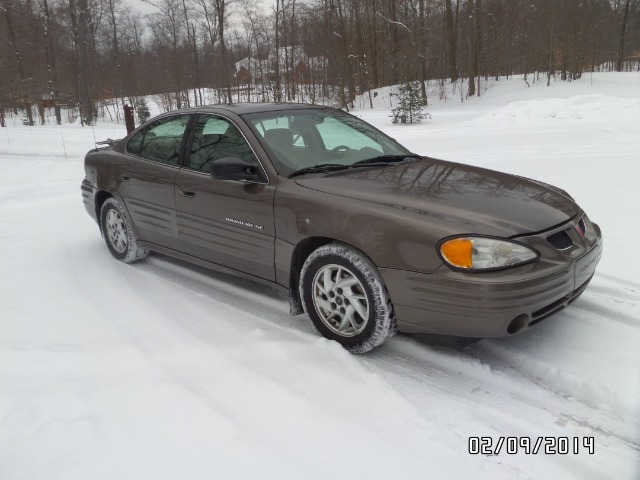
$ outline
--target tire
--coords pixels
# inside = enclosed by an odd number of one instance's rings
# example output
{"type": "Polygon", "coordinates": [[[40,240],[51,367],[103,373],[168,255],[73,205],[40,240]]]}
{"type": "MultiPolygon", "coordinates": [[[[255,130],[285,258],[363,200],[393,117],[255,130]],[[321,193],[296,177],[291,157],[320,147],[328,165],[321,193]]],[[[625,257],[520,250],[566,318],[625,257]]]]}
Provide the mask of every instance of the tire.
{"type": "Polygon", "coordinates": [[[104,202],[101,209],[100,220],[100,224],[102,233],[108,248],[112,255],[117,259],[127,263],[131,263],[147,257],[149,253],[148,249],[139,247],[128,216],[125,210],[115,198],[111,197],[104,202]]]}
{"type": "Polygon", "coordinates": [[[397,332],[394,310],[382,278],[373,262],[361,252],[345,244],[335,242],[316,249],[306,260],[302,268],[300,278],[300,296],[305,311],[320,334],[329,339],[335,340],[352,353],[364,353],[382,344],[397,332]]]}

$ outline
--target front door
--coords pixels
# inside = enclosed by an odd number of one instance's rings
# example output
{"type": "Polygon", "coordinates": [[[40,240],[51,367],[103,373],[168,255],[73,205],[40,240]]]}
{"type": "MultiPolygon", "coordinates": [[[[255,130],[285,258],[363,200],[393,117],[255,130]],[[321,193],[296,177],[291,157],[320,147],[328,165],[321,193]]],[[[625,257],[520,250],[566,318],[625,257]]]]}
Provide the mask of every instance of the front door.
{"type": "Polygon", "coordinates": [[[269,280],[275,280],[274,261],[274,232],[273,205],[275,186],[269,184],[266,175],[261,182],[222,181],[212,178],[210,172],[213,164],[221,158],[234,157],[255,164],[260,172],[264,172],[253,151],[240,131],[230,120],[214,115],[200,115],[195,125],[192,142],[186,153],[185,166],[178,174],[175,181],[175,193],[178,231],[183,251],[198,258],[202,259],[269,280]]]}

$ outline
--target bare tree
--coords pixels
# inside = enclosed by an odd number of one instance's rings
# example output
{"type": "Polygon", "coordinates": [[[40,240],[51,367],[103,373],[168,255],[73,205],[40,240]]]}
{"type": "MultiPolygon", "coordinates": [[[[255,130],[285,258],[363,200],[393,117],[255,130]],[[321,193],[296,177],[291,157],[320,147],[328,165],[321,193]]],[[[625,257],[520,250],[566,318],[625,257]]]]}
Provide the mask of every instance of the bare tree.
{"type": "Polygon", "coordinates": [[[476,92],[475,77],[477,77],[478,72],[477,53],[477,9],[476,0],[469,0],[467,4],[467,15],[470,24],[467,29],[468,57],[468,96],[474,96],[476,92]]]}
{"type": "Polygon", "coordinates": [[[456,63],[456,37],[454,29],[453,15],[452,11],[451,0],[445,0],[445,18],[446,24],[447,46],[449,66],[449,75],[453,84],[458,78],[458,73],[456,63]]]}
{"type": "Polygon", "coordinates": [[[107,0],[107,5],[111,22],[112,36],[112,43],[113,65],[115,77],[115,94],[116,106],[119,97],[122,101],[122,106],[124,110],[124,97],[122,81],[122,76],[120,56],[119,40],[116,16],[116,0],[107,0]]]}
{"type": "Polygon", "coordinates": [[[227,9],[229,0],[213,0],[212,3],[217,21],[218,38],[220,43],[222,58],[222,67],[224,71],[224,78],[228,104],[233,103],[232,98],[230,70],[228,60],[228,54],[225,36],[225,28],[227,20],[227,9]]]}
{"type": "Polygon", "coordinates": [[[624,6],[622,19],[620,32],[619,43],[617,52],[616,65],[616,71],[620,72],[623,71],[624,48],[625,42],[625,38],[627,27],[628,16],[630,3],[630,0],[626,0],[624,6]]]}
{"type": "Polygon", "coordinates": [[[12,0],[2,0],[1,8],[2,8],[7,27],[7,29],[10,45],[14,53],[18,69],[22,102],[27,115],[27,121],[28,125],[34,125],[34,122],[29,98],[26,87],[27,78],[25,72],[22,54],[16,40],[11,13],[12,0]]]}
{"type": "Polygon", "coordinates": [[[275,93],[274,97],[277,102],[282,101],[282,96],[280,80],[280,57],[279,59],[280,51],[280,28],[279,30],[280,23],[279,19],[281,10],[281,1],[284,3],[284,0],[280,0],[276,0],[275,12],[275,63],[274,67],[275,75],[275,93]]]}
{"type": "Polygon", "coordinates": [[[549,19],[548,23],[549,27],[548,55],[547,70],[547,86],[549,86],[551,77],[554,73],[555,69],[553,65],[553,55],[555,26],[556,10],[556,4],[555,0],[548,0],[549,8],[549,19]]]}
{"type": "Polygon", "coordinates": [[[245,28],[249,30],[251,39],[255,46],[255,58],[259,74],[262,100],[265,101],[265,77],[263,63],[260,58],[260,37],[258,23],[259,22],[257,8],[255,4],[255,0],[241,0],[240,4],[245,14],[245,28]]]}
{"type": "Polygon", "coordinates": [[[53,41],[51,32],[52,28],[52,20],[47,0],[42,0],[42,5],[45,18],[44,29],[47,64],[47,71],[50,94],[54,103],[54,111],[57,125],[61,125],[61,111],[59,103],[58,78],[57,73],[57,63],[54,43],[53,41]]]}
{"type": "Polygon", "coordinates": [[[162,103],[169,108],[205,103],[206,87],[218,89],[217,101],[231,102],[238,77],[233,77],[233,65],[248,57],[252,98],[306,100],[337,103],[349,109],[357,92],[369,94],[369,106],[374,105],[374,88],[395,83],[405,76],[422,81],[421,96],[426,98],[428,80],[438,79],[444,92],[445,79],[466,76],[468,95],[481,95],[480,78],[537,72],[534,81],[546,72],[548,85],[557,70],[560,79],[575,80],[587,69],[625,70],[640,47],[640,8],[637,0],[405,0],[276,0],[270,13],[259,10],[257,0],[144,0],[158,8],[160,13],[143,16],[117,0],[0,0],[0,77],[0,112],[23,111],[26,123],[32,123],[35,103],[44,122],[45,104],[56,107],[56,122],[62,122],[60,104],[80,105],[83,124],[95,121],[97,104],[102,115],[114,97],[136,103],[141,95],[162,95],[162,103]]]}

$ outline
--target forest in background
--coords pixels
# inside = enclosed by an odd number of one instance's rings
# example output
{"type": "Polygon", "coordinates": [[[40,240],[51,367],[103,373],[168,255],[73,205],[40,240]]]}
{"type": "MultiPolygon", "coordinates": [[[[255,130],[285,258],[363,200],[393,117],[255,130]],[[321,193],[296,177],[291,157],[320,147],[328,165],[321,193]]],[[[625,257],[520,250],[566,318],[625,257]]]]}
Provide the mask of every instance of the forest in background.
{"type": "Polygon", "coordinates": [[[216,102],[253,101],[302,101],[348,107],[355,96],[375,88],[417,80],[422,87],[421,95],[426,99],[425,81],[458,82],[468,96],[481,95],[483,82],[505,76],[531,74],[570,81],[589,71],[634,71],[640,69],[640,0],[277,0],[269,10],[262,9],[255,0],[145,0],[156,12],[143,15],[133,4],[120,0],[0,0],[0,126],[6,113],[23,114],[25,124],[34,125],[44,120],[44,109],[54,109],[58,123],[65,122],[60,111],[77,111],[83,124],[94,124],[102,107],[109,104],[119,116],[125,102],[139,108],[143,96],[154,95],[165,110],[216,102]]]}

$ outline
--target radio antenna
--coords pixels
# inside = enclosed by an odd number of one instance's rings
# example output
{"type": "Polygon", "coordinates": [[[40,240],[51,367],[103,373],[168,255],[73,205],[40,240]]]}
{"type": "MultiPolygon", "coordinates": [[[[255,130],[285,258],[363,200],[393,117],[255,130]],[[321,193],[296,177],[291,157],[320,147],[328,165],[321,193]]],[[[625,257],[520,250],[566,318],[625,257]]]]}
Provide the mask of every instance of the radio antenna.
{"type": "Polygon", "coordinates": [[[97,150],[97,142],[95,134],[95,129],[93,124],[92,122],[91,127],[92,131],[94,140],[94,146],[97,150]]]}

